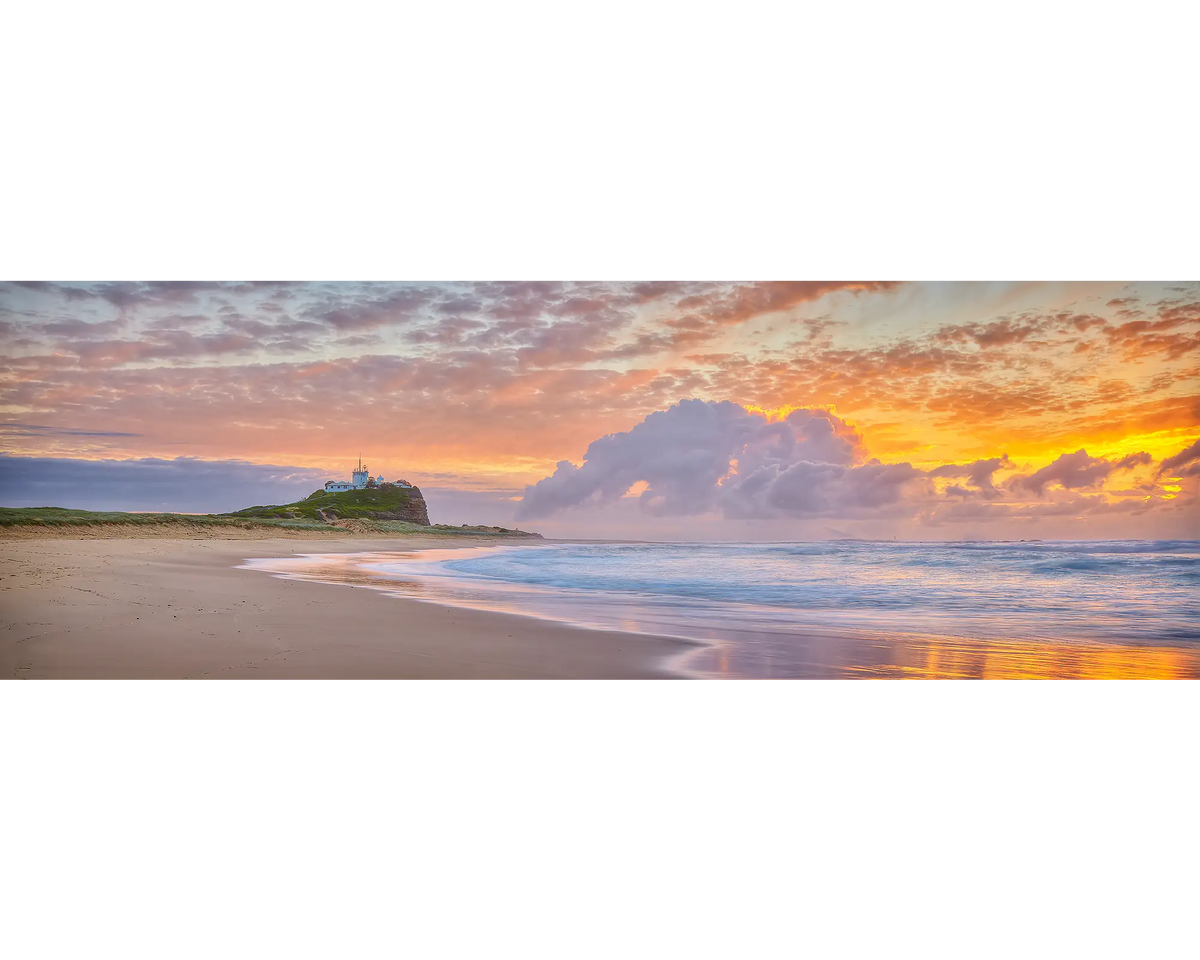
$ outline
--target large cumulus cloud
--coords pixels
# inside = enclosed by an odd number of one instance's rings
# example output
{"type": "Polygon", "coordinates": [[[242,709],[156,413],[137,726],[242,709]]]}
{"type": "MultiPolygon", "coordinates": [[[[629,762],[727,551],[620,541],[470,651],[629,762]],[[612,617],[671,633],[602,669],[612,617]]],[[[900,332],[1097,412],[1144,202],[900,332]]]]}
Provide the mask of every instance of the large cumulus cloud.
{"type": "MultiPolygon", "coordinates": [[[[824,408],[800,408],[779,420],[729,401],[717,402],[691,399],[651,414],[631,429],[595,440],[587,449],[581,465],[561,460],[552,475],[526,488],[516,515],[522,519],[541,519],[570,508],[605,505],[636,495],[642,512],[659,517],[708,515],[740,520],[802,520],[812,518],[859,520],[914,518],[926,523],[1077,515],[1105,512],[1136,512],[1172,503],[1175,493],[1147,480],[1128,491],[1109,491],[1129,503],[1111,502],[1101,491],[1112,477],[1151,466],[1153,458],[1144,450],[1113,459],[1089,455],[1085,448],[1063,454],[1039,470],[998,479],[996,475],[1020,469],[1006,454],[923,469],[908,462],[886,463],[871,457],[855,427],[824,408]],[[1096,491],[1096,496],[1083,497],[1081,491],[1096,491]]],[[[1163,462],[1161,469],[1186,474],[1200,458],[1195,444],[1163,462]]]]}
{"type": "Polygon", "coordinates": [[[732,458],[761,434],[765,419],[751,414],[739,405],[727,401],[719,403],[690,400],[652,414],[628,432],[612,434],[593,442],[587,449],[581,468],[568,461],[559,461],[554,474],[527,488],[518,512],[519,517],[544,517],[562,509],[590,502],[614,502],[638,483],[648,484],[642,495],[642,505],[657,515],[690,515],[710,510],[719,483],[729,473],[732,458]]]}
{"type": "Polygon", "coordinates": [[[631,430],[603,437],[588,446],[582,466],[561,460],[553,475],[527,487],[517,516],[537,519],[582,504],[614,502],[641,484],[640,505],[652,515],[674,516],[721,512],[727,517],[752,518],[849,515],[898,503],[904,486],[925,476],[909,464],[884,464],[868,459],[861,438],[852,426],[824,409],[798,409],[778,421],[728,401],[686,400],[649,416],[631,430]]]}

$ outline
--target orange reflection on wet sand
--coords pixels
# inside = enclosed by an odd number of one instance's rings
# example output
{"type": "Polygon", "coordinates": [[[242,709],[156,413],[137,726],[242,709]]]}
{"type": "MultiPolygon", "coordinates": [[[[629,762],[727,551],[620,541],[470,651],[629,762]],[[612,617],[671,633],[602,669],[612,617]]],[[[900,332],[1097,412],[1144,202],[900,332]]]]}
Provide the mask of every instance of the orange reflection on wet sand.
{"type": "Polygon", "coordinates": [[[1152,646],[1127,646],[1104,643],[1033,641],[994,641],[940,637],[905,638],[892,641],[892,662],[848,667],[847,672],[862,675],[932,678],[1033,679],[1181,679],[1200,677],[1200,650],[1178,647],[1152,646]]]}

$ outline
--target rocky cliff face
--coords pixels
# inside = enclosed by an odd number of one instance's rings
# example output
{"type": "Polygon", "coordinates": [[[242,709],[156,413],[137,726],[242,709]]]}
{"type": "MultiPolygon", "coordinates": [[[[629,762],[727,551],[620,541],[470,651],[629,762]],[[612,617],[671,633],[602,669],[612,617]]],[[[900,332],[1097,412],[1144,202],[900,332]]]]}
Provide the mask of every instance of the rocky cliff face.
{"type": "Polygon", "coordinates": [[[387,510],[372,513],[373,519],[399,520],[426,526],[430,525],[427,507],[419,488],[415,486],[404,491],[408,496],[408,503],[401,502],[387,510]]]}
{"type": "Polygon", "coordinates": [[[327,523],[344,523],[357,520],[395,520],[426,526],[430,525],[427,507],[419,488],[384,487],[380,489],[373,489],[334,494],[330,496],[316,508],[320,519],[327,523]]]}

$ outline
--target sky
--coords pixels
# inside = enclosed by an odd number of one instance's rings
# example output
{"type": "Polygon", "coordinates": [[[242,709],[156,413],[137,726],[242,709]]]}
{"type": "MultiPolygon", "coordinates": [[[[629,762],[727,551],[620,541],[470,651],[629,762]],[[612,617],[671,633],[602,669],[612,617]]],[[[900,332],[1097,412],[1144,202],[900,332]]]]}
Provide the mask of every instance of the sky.
{"type": "Polygon", "coordinates": [[[333,478],[346,478],[360,454],[373,472],[421,486],[435,522],[516,525],[552,536],[740,540],[845,537],[917,539],[1149,538],[1200,537],[1200,283],[800,282],[125,283],[0,283],[0,505],[204,512],[299,499],[333,478]]]}

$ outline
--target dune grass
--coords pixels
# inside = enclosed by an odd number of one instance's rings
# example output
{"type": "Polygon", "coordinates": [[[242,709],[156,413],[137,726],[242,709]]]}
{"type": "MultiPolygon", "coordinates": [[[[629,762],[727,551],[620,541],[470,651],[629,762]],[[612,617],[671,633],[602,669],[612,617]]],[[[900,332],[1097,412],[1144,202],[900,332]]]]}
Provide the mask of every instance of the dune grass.
{"type": "Polygon", "coordinates": [[[131,513],[112,511],[90,511],[51,507],[31,508],[0,508],[0,528],[23,526],[61,527],[115,525],[132,526],[158,526],[170,524],[192,527],[226,526],[243,529],[257,526],[302,529],[328,529],[327,525],[318,521],[287,518],[241,518],[225,515],[200,515],[165,513],[131,513]]]}

